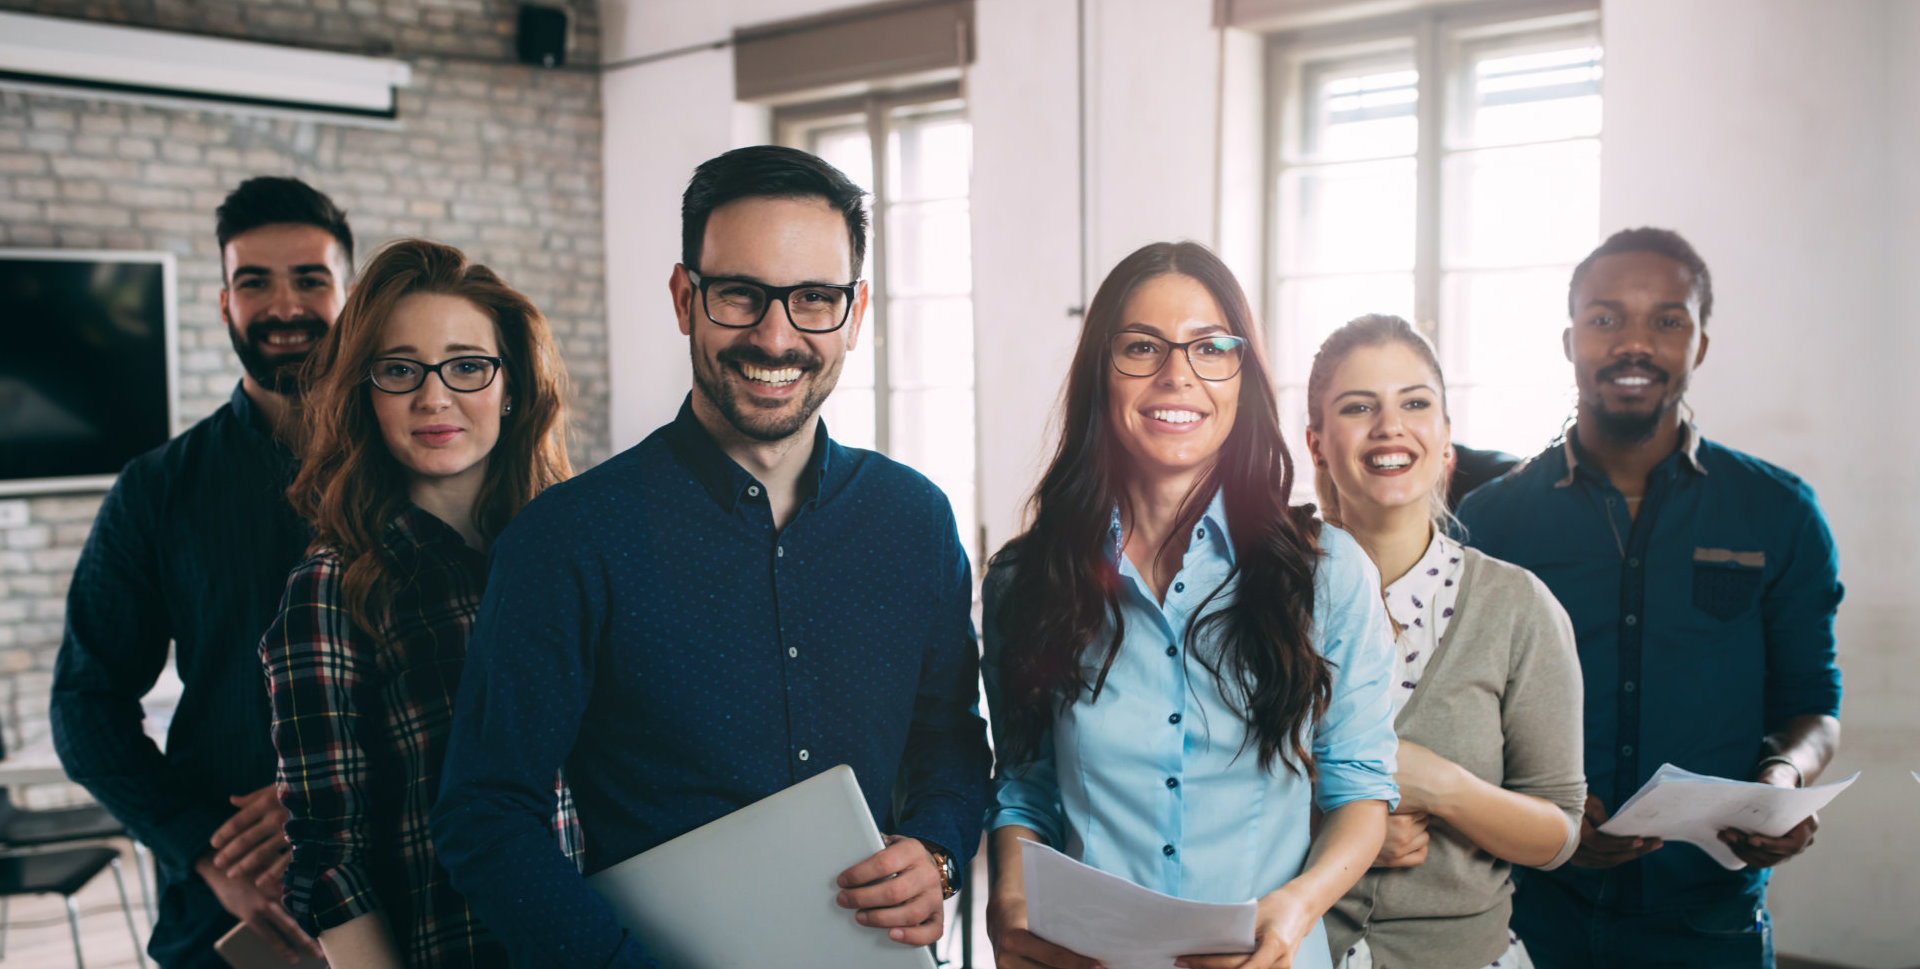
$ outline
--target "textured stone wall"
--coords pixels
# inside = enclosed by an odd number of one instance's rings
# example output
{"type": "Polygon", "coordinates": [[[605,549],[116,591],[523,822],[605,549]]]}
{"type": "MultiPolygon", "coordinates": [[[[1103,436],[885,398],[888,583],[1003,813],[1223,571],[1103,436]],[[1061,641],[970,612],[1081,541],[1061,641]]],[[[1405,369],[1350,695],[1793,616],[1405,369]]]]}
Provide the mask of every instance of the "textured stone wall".
{"type": "MultiPolygon", "coordinates": [[[[399,94],[399,123],[381,127],[209,110],[180,110],[80,94],[61,96],[0,90],[0,246],[161,250],[177,256],[182,427],[224,403],[241,372],[218,318],[220,260],[213,234],[213,211],[232,186],[255,174],[297,175],[329,194],[349,212],[360,262],[391,238],[419,235],[459,246],[527,294],[548,315],[568,366],[574,393],[569,440],[577,469],[609,455],[602,203],[600,80],[591,69],[542,70],[516,64],[513,52],[518,3],[505,0],[0,0],[0,9],[392,57],[411,64],[414,83],[399,94]]],[[[44,736],[46,700],[70,574],[100,500],[98,493],[0,499],[0,705],[11,743],[44,736]]],[[[595,4],[574,0],[568,61],[575,66],[598,62],[599,30],[595,4]]]]}

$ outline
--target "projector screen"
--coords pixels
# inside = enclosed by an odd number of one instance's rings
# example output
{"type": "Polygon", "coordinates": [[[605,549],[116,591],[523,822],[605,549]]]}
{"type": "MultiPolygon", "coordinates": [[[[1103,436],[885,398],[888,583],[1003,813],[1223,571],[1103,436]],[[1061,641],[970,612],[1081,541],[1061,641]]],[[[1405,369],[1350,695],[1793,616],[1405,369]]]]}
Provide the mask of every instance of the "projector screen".
{"type": "Polygon", "coordinates": [[[167,441],[177,411],[174,262],[170,253],[0,250],[0,495],[103,490],[128,460],[167,441]]]}

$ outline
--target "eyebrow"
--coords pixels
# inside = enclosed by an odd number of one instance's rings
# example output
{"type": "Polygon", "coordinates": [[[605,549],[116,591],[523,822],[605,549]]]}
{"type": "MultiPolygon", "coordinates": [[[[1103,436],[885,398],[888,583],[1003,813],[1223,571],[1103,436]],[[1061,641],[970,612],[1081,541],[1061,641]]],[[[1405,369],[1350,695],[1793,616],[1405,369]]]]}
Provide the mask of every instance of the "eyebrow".
{"type": "MultiPolygon", "coordinates": [[[[332,275],[330,267],[323,263],[317,264],[301,264],[290,267],[292,273],[296,275],[317,274],[332,275]]],[[[271,268],[264,266],[250,265],[236,267],[232,275],[237,278],[243,275],[271,275],[271,268]]]]}
{"type": "Polygon", "coordinates": [[[786,286],[775,287],[775,285],[751,274],[713,274],[701,273],[702,279],[710,281],[719,280],[749,282],[763,287],[786,288],[793,288],[813,286],[845,286],[857,284],[858,279],[852,283],[818,279],[808,279],[786,286]]]}
{"type": "MultiPolygon", "coordinates": [[[[1621,301],[1595,298],[1589,301],[1587,307],[1598,307],[1621,312],[1625,312],[1625,306],[1621,301]]],[[[1663,311],[1670,310],[1677,310],[1691,314],[1691,310],[1687,302],[1677,301],[1668,301],[1656,304],[1655,309],[1663,311]]]]}
{"type": "MultiPolygon", "coordinates": [[[[1354,396],[1377,400],[1378,395],[1372,391],[1366,390],[1349,390],[1336,395],[1335,400],[1340,400],[1350,396],[1354,396]]],[[[1404,394],[1418,390],[1435,391],[1431,386],[1424,384],[1416,384],[1400,388],[1399,393],[1404,394]]]]}
{"type": "MultiPolygon", "coordinates": [[[[1141,322],[1133,322],[1124,325],[1119,332],[1141,332],[1157,336],[1170,342],[1174,342],[1159,329],[1149,324],[1141,322]]],[[[1231,332],[1227,327],[1217,324],[1203,324],[1195,333],[1200,336],[1214,335],[1231,332]]]]}
{"type": "MultiPolygon", "coordinates": [[[[451,343],[445,346],[445,351],[462,351],[484,355],[491,355],[492,351],[487,348],[467,344],[451,343]]],[[[403,353],[418,353],[419,349],[409,344],[391,347],[383,351],[380,355],[387,356],[403,353]]]]}

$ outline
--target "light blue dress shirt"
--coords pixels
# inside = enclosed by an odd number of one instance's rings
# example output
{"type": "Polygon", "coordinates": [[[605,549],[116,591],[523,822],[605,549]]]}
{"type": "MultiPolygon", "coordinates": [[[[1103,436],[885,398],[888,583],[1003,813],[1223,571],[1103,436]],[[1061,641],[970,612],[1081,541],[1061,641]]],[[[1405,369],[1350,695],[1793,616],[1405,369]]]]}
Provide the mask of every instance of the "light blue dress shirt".
{"type": "MultiPolygon", "coordinates": [[[[1028,826],[1072,858],[1164,894],[1208,902],[1240,902],[1266,895],[1299,874],[1309,849],[1311,808],[1327,811],[1363,798],[1398,802],[1393,778],[1397,741],[1391,725],[1391,632],[1375,567],[1350,535],[1332,526],[1323,527],[1314,601],[1313,642],[1335,666],[1331,704],[1310,745],[1320,777],[1316,785],[1280,766],[1264,771],[1244,720],[1225,699],[1214,676],[1188,656],[1184,633],[1194,613],[1222,581],[1230,583],[1206,610],[1209,615],[1238,594],[1222,499],[1217,493],[1195,529],[1162,605],[1119,548],[1118,517],[1113,532],[1120,573],[1124,638],[1097,702],[1084,695],[1053,720],[1052,734],[1033,763],[999,770],[987,826],[1028,826]]],[[[983,674],[996,728],[1001,721],[999,604],[1011,575],[1008,566],[996,566],[986,581],[983,674]]],[[[1296,967],[1330,967],[1327,943],[1319,924],[1298,951],[1296,967]]],[[[1103,657],[1089,650],[1090,681],[1103,657]]],[[[1199,648],[1217,648],[1217,635],[1205,635],[1199,648]]]]}

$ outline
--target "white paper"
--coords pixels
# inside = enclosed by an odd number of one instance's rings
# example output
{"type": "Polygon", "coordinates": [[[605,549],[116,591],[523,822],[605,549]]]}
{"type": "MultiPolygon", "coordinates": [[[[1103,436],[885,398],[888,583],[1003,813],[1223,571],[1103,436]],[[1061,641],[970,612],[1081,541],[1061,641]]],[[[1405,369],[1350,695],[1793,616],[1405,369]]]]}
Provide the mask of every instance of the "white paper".
{"type": "Polygon", "coordinates": [[[1809,788],[1788,788],[1693,773],[1668,763],[1661,766],[1643,787],[1627,800],[1613,816],[1597,827],[1600,832],[1620,837],[1652,837],[1695,844],[1726,869],[1737,870],[1747,867],[1718,836],[1719,831],[1730,828],[1777,838],[1823,807],[1854,782],[1858,773],[1836,782],[1809,788]]]}
{"type": "Polygon", "coordinates": [[[1254,949],[1256,902],[1208,903],[1185,900],[1159,893],[1083,864],[1037,842],[1023,841],[1021,846],[1029,928],[1037,937],[1098,961],[1110,969],[1167,969],[1181,955],[1250,952],[1254,949]]]}

